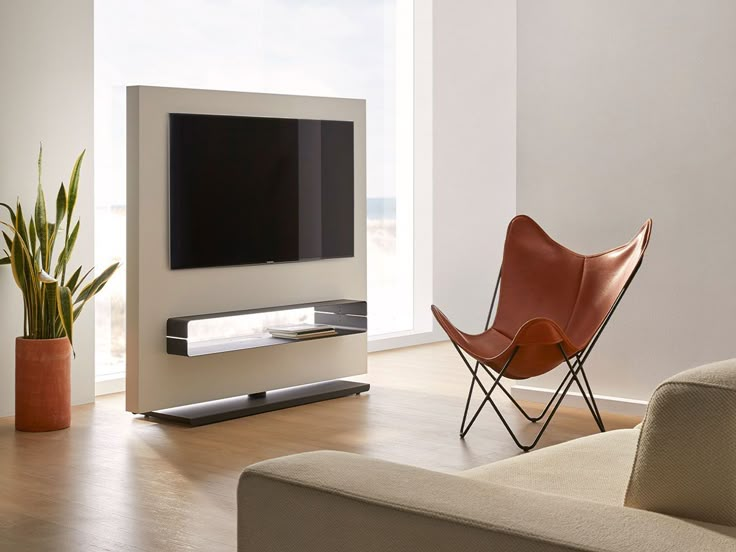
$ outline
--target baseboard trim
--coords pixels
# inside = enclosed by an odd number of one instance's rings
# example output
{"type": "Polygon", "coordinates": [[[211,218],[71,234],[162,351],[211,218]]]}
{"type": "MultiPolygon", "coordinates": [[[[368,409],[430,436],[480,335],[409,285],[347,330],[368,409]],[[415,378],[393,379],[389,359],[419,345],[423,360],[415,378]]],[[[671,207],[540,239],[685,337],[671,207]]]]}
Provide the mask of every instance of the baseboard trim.
{"type": "Polygon", "coordinates": [[[95,381],[95,396],[98,396],[116,393],[125,391],[125,376],[116,375],[111,377],[104,377],[95,381]]]}
{"type": "MultiPolygon", "coordinates": [[[[647,405],[647,401],[600,395],[595,395],[596,403],[600,411],[603,412],[643,417],[646,411],[647,405]]],[[[546,404],[550,399],[555,390],[525,386],[514,386],[509,390],[515,399],[532,402],[546,404]]],[[[587,406],[581,394],[571,390],[567,394],[562,405],[575,408],[587,409],[587,406]]]]}
{"type": "Polygon", "coordinates": [[[376,337],[368,340],[368,353],[377,352],[394,349],[426,344],[447,340],[447,336],[438,332],[428,331],[426,332],[409,332],[398,334],[394,334],[376,337]]]}

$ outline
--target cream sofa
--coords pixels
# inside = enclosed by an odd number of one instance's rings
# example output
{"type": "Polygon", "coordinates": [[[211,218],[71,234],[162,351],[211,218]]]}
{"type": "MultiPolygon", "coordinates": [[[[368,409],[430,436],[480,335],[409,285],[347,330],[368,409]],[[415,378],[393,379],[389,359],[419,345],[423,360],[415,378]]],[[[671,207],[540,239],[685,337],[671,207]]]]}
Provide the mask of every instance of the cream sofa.
{"type": "Polygon", "coordinates": [[[662,383],[653,395],[641,429],[618,430],[579,439],[452,475],[339,452],[314,452],[270,460],[248,467],[241,476],[238,492],[238,551],[243,552],[304,552],[517,551],[736,552],[736,359],[688,370],[662,383]]]}

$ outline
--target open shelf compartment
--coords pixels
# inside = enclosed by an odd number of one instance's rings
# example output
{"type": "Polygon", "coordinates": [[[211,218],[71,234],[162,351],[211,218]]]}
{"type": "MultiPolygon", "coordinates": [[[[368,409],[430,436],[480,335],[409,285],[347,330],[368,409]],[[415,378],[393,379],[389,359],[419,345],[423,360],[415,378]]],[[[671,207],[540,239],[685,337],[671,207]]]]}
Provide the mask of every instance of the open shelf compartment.
{"type": "Polygon", "coordinates": [[[167,354],[191,357],[281,345],[293,344],[320,339],[330,339],[367,332],[367,303],[363,301],[342,299],[338,300],[323,301],[244,310],[169,318],[167,322],[167,354]],[[315,324],[325,324],[333,326],[336,331],[335,335],[324,336],[306,340],[294,340],[274,337],[260,332],[247,335],[218,335],[210,330],[204,338],[196,333],[197,326],[210,321],[223,323],[229,318],[242,320],[248,316],[286,313],[290,311],[300,311],[308,314],[315,324]]]}

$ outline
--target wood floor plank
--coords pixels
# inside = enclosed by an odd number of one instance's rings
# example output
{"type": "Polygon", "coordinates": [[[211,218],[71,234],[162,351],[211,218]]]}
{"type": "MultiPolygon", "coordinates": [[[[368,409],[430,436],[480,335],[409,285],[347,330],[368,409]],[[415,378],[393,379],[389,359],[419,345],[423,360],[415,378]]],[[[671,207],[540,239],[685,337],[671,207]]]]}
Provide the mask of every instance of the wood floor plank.
{"type": "MultiPolygon", "coordinates": [[[[73,427],[59,432],[36,434],[15,432],[12,418],[0,418],[0,551],[93,551],[152,552],[194,550],[233,552],[235,548],[235,492],[239,474],[248,464],[283,455],[322,449],[349,451],[452,473],[520,453],[492,411],[483,412],[465,441],[457,436],[469,379],[448,342],[430,345],[370,354],[369,362],[370,393],[194,428],[162,423],[125,413],[123,394],[99,397],[97,403],[73,408],[73,427]]],[[[540,447],[597,432],[589,412],[562,407],[541,442],[540,447]]],[[[504,408],[514,429],[530,436],[538,427],[528,424],[512,407],[504,408]]],[[[637,418],[603,414],[609,429],[631,427],[641,420],[637,418]]]]}

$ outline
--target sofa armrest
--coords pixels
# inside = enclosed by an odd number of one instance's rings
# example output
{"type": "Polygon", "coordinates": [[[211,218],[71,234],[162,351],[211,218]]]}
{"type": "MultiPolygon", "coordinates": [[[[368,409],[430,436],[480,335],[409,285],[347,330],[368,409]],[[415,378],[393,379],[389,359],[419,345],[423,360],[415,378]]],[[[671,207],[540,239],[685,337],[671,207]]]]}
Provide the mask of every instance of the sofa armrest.
{"type": "Polygon", "coordinates": [[[485,483],[451,475],[345,453],[325,451],[301,454],[262,462],[246,469],[241,477],[238,490],[238,552],[309,552],[313,551],[370,552],[454,552],[458,550],[489,551],[533,551],[672,552],[676,550],[734,551],[735,539],[686,521],[646,511],[607,505],[485,483]]]}

